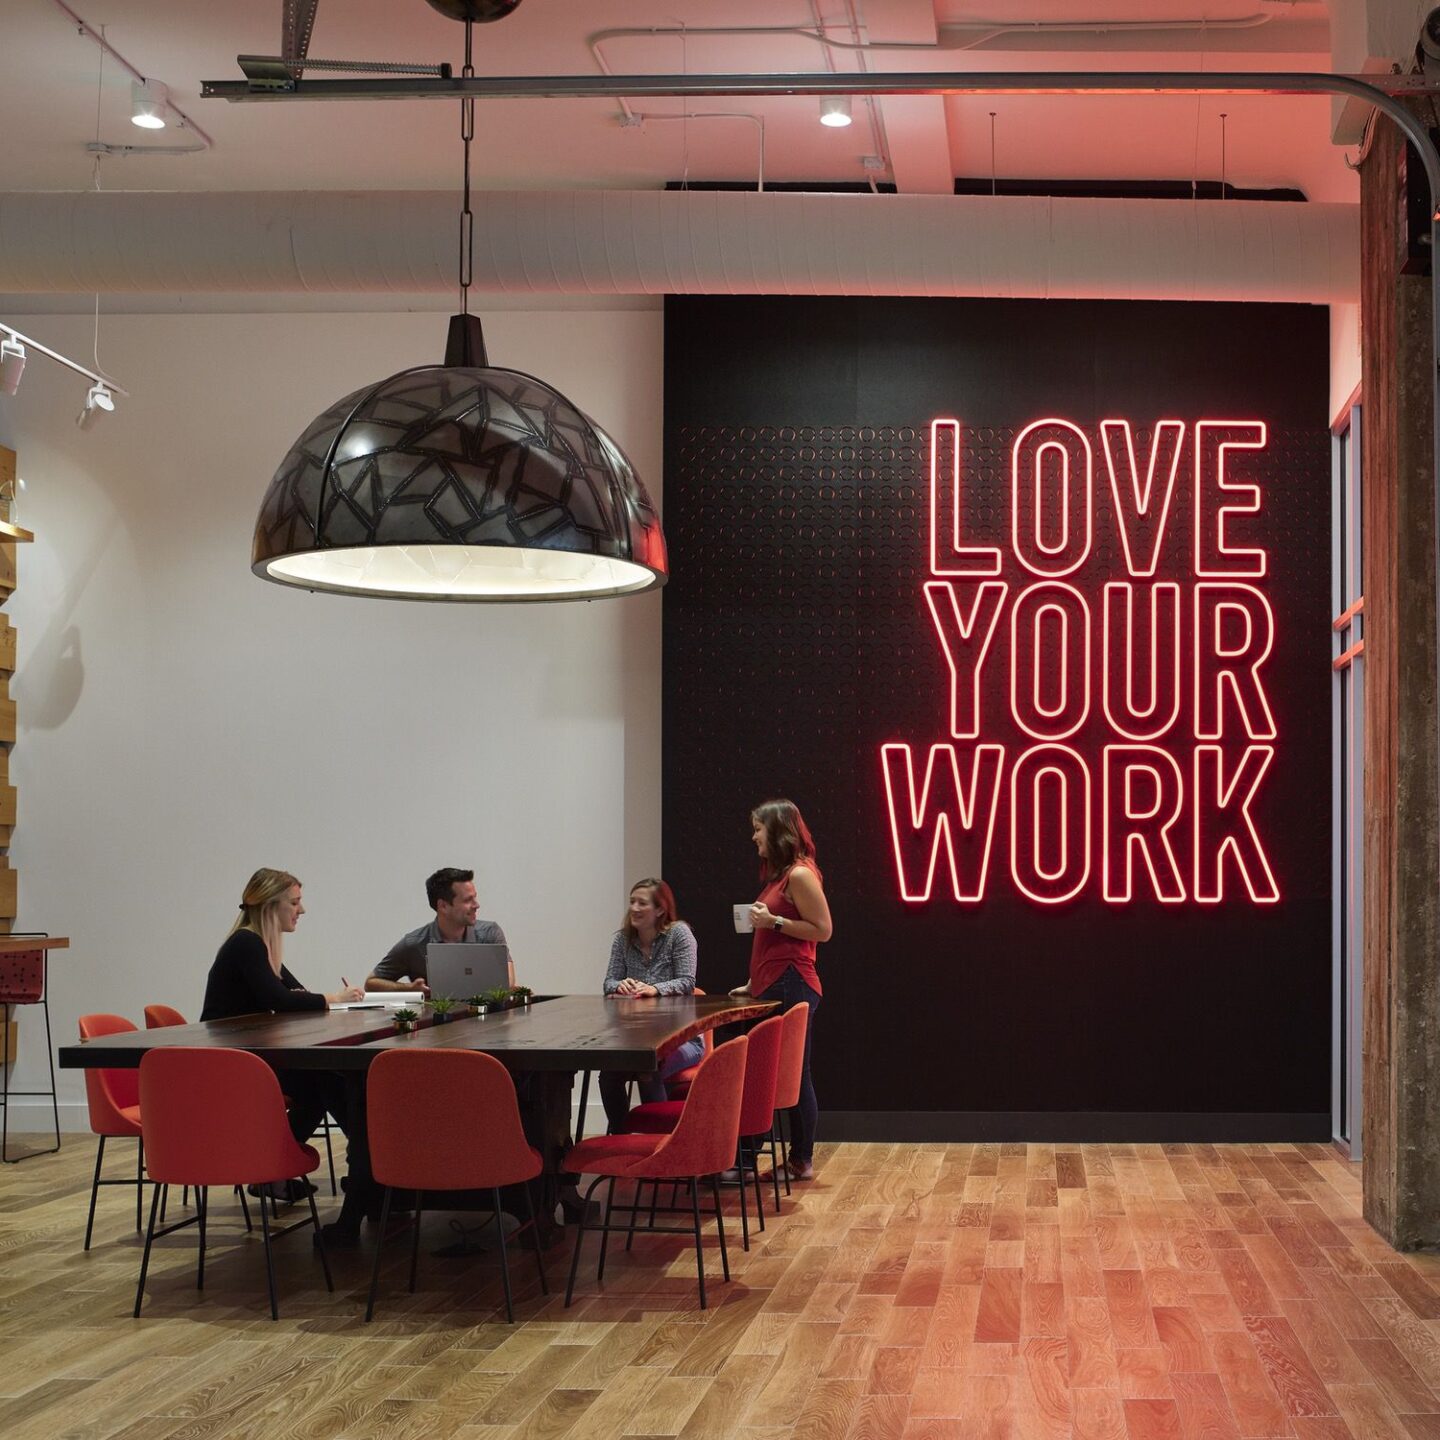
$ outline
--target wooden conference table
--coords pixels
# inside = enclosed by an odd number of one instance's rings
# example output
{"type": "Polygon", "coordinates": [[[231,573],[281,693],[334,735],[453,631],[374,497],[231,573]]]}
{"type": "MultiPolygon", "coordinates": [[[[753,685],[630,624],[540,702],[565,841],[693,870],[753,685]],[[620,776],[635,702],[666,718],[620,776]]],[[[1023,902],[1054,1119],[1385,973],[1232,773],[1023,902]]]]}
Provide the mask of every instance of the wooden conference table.
{"type": "MultiPolygon", "coordinates": [[[[542,998],[525,1007],[437,1024],[427,1019],[414,1034],[397,1035],[392,1011],[365,1008],[287,1015],[264,1014],[109,1035],[59,1048],[60,1068],[137,1068],[148,1051],[169,1046],[228,1047],[252,1052],[277,1069],[320,1069],[343,1072],[353,1081],[357,1105],[363,1104],[363,1076],[375,1057],[392,1049],[479,1050],[496,1057],[514,1073],[535,1075],[525,1118],[528,1138],[544,1154],[547,1172],[554,1176],[570,1136],[570,1100],[574,1073],[596,1071],[643,1073],[653,1071],[676,1046],[719,1025],[759,1019],[778,1008],[777,1004],[716,996],[608,997],[591,995],[542,998]]],[[[436,1096],[436,1119],[443,1124],[446,1097],[436,1096]]]]}

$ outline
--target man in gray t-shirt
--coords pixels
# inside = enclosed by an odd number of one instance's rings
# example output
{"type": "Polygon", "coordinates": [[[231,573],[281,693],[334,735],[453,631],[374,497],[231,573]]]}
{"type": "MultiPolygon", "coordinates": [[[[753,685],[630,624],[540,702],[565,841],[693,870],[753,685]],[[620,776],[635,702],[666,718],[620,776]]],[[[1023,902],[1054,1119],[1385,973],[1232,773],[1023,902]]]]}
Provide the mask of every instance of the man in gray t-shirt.
{"type": "Polygon", "coordinates": [[[427,972],[427,945],[439,943],[473,943],[506,944],[504,932],[496,922],[478,918],[478,899],[472,871],[444,867],[426,880],[427,899],[436,913],[433,921],[405,934],[376,966],[365,982],[366,991],[398,991],[419,989],[428,995],[427,972]]]}

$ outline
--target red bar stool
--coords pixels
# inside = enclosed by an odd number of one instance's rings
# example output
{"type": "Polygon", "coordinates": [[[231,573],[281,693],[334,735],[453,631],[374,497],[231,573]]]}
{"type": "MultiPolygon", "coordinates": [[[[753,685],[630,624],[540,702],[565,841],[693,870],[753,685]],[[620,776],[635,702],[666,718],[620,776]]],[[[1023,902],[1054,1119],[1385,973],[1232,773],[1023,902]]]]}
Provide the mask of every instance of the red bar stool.
{"type": "Polygon", "coordinates": [[[43,948],[0,955],[0,1004],[3,1008],[0,1032],[8,1048],[9,1027],[14,1007],[35,1004],[41,1005],[45,1019],[47,1053],[50,1065],[50,1091],[19,1091],[10,1089],[9,1076],[13,1061],[7,1050],[0,1058],[0,1160],[11,1163],[58,1151],[61,1144],[58,1116],[53,1046],[51,1036],[46,979],[46,953],[43,948]],[[53,1103],[55,1145],[11,1158],[8,1153],[9,1101],[12,1095],[27,1098],[42,1097],[48,1094],[53,1103]]]}

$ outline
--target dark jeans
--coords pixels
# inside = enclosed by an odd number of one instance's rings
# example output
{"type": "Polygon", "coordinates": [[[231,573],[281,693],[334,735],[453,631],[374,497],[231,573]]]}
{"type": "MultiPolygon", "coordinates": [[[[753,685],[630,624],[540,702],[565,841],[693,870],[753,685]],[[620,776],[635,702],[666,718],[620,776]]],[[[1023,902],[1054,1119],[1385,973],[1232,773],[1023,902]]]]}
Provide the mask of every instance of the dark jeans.
{"type": "Polygon", "coordinates": [[[798,1105],[790,1110],[790,1155],[798,1162],[812,1161],[818,1115],[818,1107],[811,1076],[811,1050],[815,1017],[823,997],[806,984],[794,967],[790,965],[776,982],[756,998],[765,1001],[780,1001],[783,1013],[801,1002],[809,1006],[809,1019],[806,1030],[800,1092],[798,1105]]]}

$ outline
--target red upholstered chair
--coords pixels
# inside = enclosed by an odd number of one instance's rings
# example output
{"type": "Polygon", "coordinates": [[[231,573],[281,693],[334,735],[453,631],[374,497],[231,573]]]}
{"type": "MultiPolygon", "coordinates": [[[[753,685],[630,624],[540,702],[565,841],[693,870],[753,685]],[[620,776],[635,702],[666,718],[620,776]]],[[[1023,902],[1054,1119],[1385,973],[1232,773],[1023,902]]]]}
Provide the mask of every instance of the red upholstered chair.
{"type": "Polygon", "coordinates": [[[775,1103],[775,1117],[771,1132],[770,1149],[773,1168],[775,1164],[775,1142],[778,1137],[781,1151],[778,1169],[783,1172],[786,1195],[791,1193],[788,1163],[788,1145],[779,1117],[799,1104],[804,1058],[804,1052],[810,1009],[807,1004],[795,1004],[780,1017],[783,1023],[782,1040],[775,1103]]]}
{"type": "MultiPolygon", "coordinates": [[[[90,1128],[99,1138],[84,1246],[85,1251],[90,1248],[98,1191],[100,1185],[134,1185],[136,1189],[136,1231],[143,1228],[142,1195],[145,1178],[145,1149],[141,1126],[138,1073],[132,1069],[86,1069],[84,1073],[90,1128]],[[110,1138],[135,1138],[138,1143],[136,1176],[134,1180],[100,1179],[106,1142],[110,1138]]],[[[107,1013],[79,1016],[79,1035],[82,1040],[135,1031],[137,1027],[123,1017],[107,1013]]]]}
{"type": "MultiPolygon", "coordinates": [[[[714,1050],[714,1030],[703,1031],[702,1040],[703,1049],[700,1061],[670,1077],[666,1082],[668,1098],[682,1100],[687,1093],[700,1063],[714,1050]]],[[[697,985],[692,993],[701,996],[707,993],[697,985]]]]}
{"type": "MultiPolygon", "coordinates": [[[[609,1181],[597,1280],[602,1281],[608,1235],[621,1228],[633,1231],[638,1185],[628,1228],[610,1226],[616,1178],[628,1178],[637,1182],[689,1181],[701,1309],[707,1305],[698,1187],[699,1179],[709,1177],[725,1280],[730,1279],[717,1174],[733,1162],[739,1138],[748,1038],[743,1036],[719,1047],[700,1065],[680,1118],[670,1133],[662,1135],[632,1134],[593,1137],[571,1148],[562,1165],[567,1172],[596,1175],[586,1193],[564,1303],[570,1305],[586,1228],[584,1216],[591,1193],[604,1179],[609,1181]]],[[[652,1227],[662,1233],[689,1234],[685,1229],[652,1227]]]]}
{"type": "MultiPolygon", "coordinates": [[[[782,1016],[774,1016],[755,1025],[748,1033],[749,1047],[745,1070],[743,1100],[739,1131],[740,1136],[757,1142],[772,1131],[784,1021],[782,1016]]],[[[664,1133],[675,1128],[689,1099],[646,1103],[631,1110],[628,1123],[629,1133],[664,1133]]],[[[743,1247],[748,1250],[748,1209],[746,1187],[753,1173],[760,1228],[765,1228],[758,1162],[759,1145],[737,1147],[740,1172],[740,1200],[743,1247]]],[[[779,1176],[774,1179],[777,1213],[779,1205],[779,1176]]]]}
{"type": "MultiPolygon", "coordinates": [[[[139,1096],[151,1178],[158,1187],[180,1184],[196,1187],[196,1214],[157,1231],[160,1191],[153,1194],[134,1311],[140,1314],[153,1239],[198,1222],[200,1251],[196,1286],[203,1288],[208,1187],[258,1186],[272,1320],[278,1318],[270,1213],[273,1202],[267,1198],[265,1186],[309,1175],[321,1164],[316,1149],[296,1142],[291,1133],[279,1083],[273,1070],[255,1054],[226,1048],[176,1046],[149,1050],[138,1069],[139,1096]]],[[[334,1289],[312,1192],[308,1194],[310,1217],[275,1233],[281,1235],[308,1224],[313,1227],[328,1290],[334,1289]]]]}
{"type": "Polygon", "coordinates": [[[391,1050],[377,1057],[367,1075],[367,1117],[371,1166],[375,1181],[385,1187],[366,1320],[373,1316],[385,1232],[394,1188],[415,1191],[409,1289],[415,1291],[423,1200],[426,1192],[491,1190],[498,1234],[507,1319],[513,1323],[513,1304],[499,1189],[503,1186],[522,1185],[530,1215],[517,1232],[531,1230],[542,1292],[548,1291],[528,1183],[542,1172],[542,1156],[527,1143],[520,1120],[514,1082],[506,1068],[493,1057],[476,1051],[391,1050]],[[417,1116],[433,1113],[438,1098],[455,1130],[440,1141],[417,1125],[417,1116]]]}
{"type": "Polygon", "coordinates": [[[0,1022],[0,1160],[11,1163],[58,1151],[60,1143],[54,1060],[46,986],[46,953],[42,948],[0,955],[0,1006],[4,1009],[0,1022]],[[39,1004],[43,1008],[46,1031],[46,1045],[50,1066],[50,1091],[12,1091],[9,1082],[13,1059],[6,1051],[12,1014],[16,1006],[39,1004]],[[19,1155],[12,1160],[8,1152],[9,1099],[13,1096],[29,1098],[46,1096],[52,1099],[55,1141],[53,1146],[19,1155]]]}
{"type": "MultiPolygon", "coordinates": [[[[144,1006],[144,1016],[147,1030],[179,1027],[189,1023],[183,1013],[172,1007],[161,1003],[144,1006]]],[[[236,1186],[235,1193],[240,1202],[247,1231],[254,1230],[243,1187],[236,1186]]],[[[162,1194],[160,1217],[161,1223],[165,1221],[166,1196],[162,1194]]],[[[182,1206],[188,1206],[189,1186],[182,1188],[182,1206]]],[[[332,1156],[330,1163],[332,1183],[332,1194],[336,1194],[332,1156]]],[[[328,1115],[326,1121],[326,1133],[327,1155],[329,1150],[328,1115]]]]}

